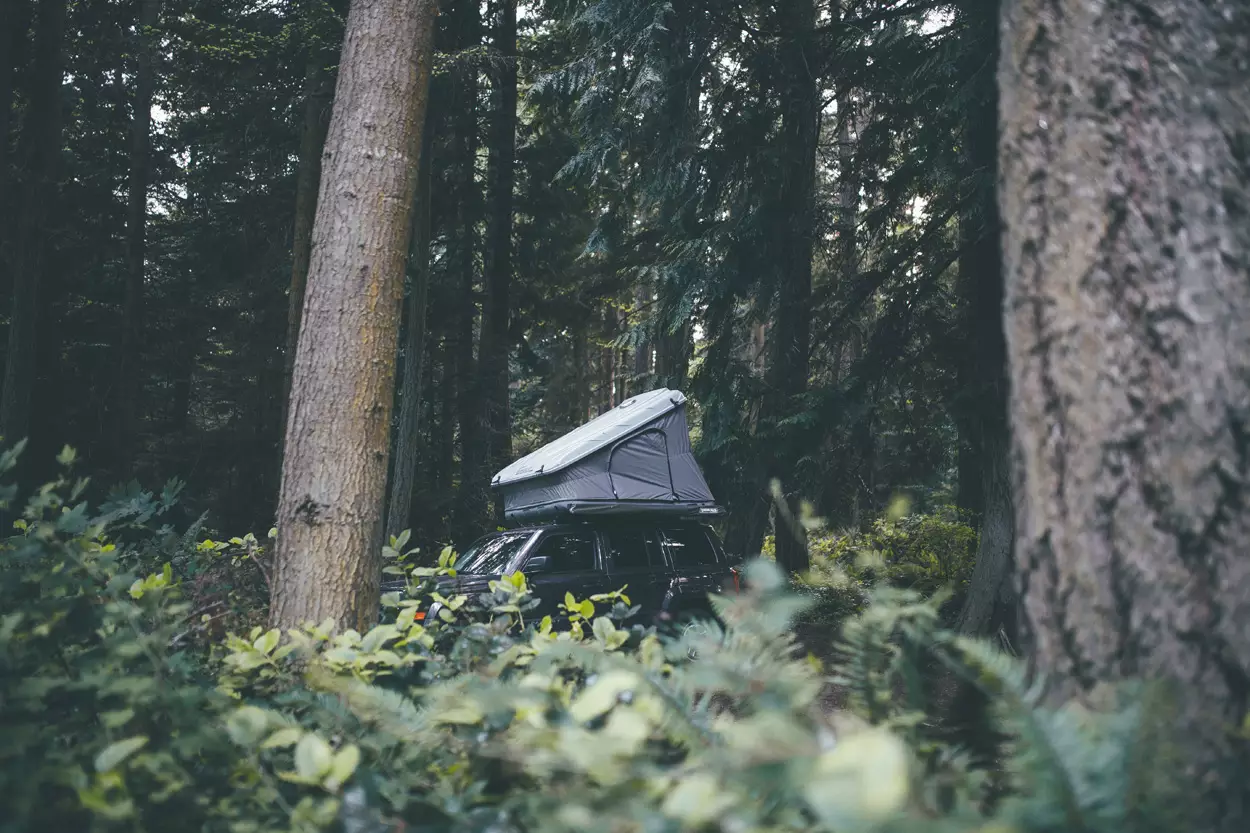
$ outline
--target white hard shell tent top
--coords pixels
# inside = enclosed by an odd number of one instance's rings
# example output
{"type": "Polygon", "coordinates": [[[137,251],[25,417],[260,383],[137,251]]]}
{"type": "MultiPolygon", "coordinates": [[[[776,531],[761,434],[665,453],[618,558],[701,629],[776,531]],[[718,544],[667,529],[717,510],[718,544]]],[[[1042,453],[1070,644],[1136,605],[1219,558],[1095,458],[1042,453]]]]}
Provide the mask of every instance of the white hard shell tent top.
{"type": "Polygon", "coordinates": [[[503,469],[492,479],[492,487],[499,490],[504,500],[506,521],[515,522],[545,521],[568,515],[659,513],[692,516],[722,515],[692,454],[685,412],[686,397],[679,391],[662,388],[637,395],[503,469]]]}

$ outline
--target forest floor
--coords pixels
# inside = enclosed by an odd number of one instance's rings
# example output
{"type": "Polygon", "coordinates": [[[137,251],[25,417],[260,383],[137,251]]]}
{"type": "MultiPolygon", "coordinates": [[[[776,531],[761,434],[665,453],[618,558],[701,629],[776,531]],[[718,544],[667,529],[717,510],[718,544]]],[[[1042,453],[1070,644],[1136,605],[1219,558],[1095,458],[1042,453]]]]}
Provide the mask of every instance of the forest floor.
{"type": "MultiPolygon", "coordinates": [[[[823,623],[799,623],[795,629],[795,636],[804,651],[819,660],[825,669],[830,669],[835,658],[835,648],[839,626],[823,623]]],[[[847,702],[847,693],[844,687],[828,681],[824,686],[820,695],[822,710],[829,713],[845,710],[847,702]]]]}
{"type": "MultiPolygon", "coordinates": [[[[801,624],[795,628],[796,636],[803,650],[819,660],[827,671],[832,668],[836,659],[835,648],[838,630],[838,625],[821,624],[801,624]]],[[[934,681],[932,693],[934,714],[946,714],[953,704],[959,686],[956,677],[950,673],[942,673],[934,681]]],[[[827,714],[845,711],[848,706],[848,691],[845,687],[828,680],[823,687],[819,697],[821,708],[827,714]]]]}

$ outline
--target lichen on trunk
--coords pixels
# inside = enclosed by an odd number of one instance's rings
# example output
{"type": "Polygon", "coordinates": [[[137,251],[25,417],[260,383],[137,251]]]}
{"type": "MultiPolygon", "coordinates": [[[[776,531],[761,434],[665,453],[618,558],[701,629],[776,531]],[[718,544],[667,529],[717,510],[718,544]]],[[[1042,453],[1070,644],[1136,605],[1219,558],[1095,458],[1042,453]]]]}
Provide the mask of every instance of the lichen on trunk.
{"type": "Polygon", "coordinates": [[[351,4],[323,162],[306,296],[293,375],[280,497],[271,622],[285,628],[330,617],[343,627],[366,628],[377,621],[382,523],[401,298],[424,113],[427,101],[437,3],[433,0],[356,0],[351,4]]]}
{"type": "Polygon", "coordinates": [[[1250,120],[1250,8],[1245,3],[1199,0],[1150,5],[1120,0],[1091,4],[1049,0],[1008,0],[1002,23],[1000,168],[1006,280],[1006,327],[1011,370],[1018,566],[1027,633],[1037,669],[1052,682],[1055,697],[1082,696],[1100,684],[1137,676],[1169,681],[1178,693],[1177,738],[1188,765],[1195,829],[1234,832],[1250,827],[1250,783],[1244,779],[1246,751],[1228,734],[1250,708],[1250,404],[1250,120]]]}

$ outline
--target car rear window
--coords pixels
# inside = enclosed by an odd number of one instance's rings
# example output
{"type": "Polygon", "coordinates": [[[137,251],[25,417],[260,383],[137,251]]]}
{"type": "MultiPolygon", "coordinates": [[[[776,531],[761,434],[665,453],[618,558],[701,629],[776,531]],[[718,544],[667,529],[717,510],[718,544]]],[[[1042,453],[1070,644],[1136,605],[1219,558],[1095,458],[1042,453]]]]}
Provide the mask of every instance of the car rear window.
{"type": "Polygon", "coordinates": [[[591,571],[595,569],[595,559],[594,536],[589,533],[574,532],[550,534],[541,541],[530,557],[545,556],[552,562],[549,572],[562,573],[591,571]]]}
{"type": "Polygon", "coordinates": [[[698,527],[668,527],[662,531],[666,551],[671,562],[675,568],[681,568],[713,565],[717,563],[716,553],[705,531],[698,527]]]}
{"type": "Polygon", "coordinates": [[[640,530],[614,530],[606,534],[613,571],[648,570],[654,562],[657,566],[662,562],[655,552],[653,538],[650,533],[640,530]]]}

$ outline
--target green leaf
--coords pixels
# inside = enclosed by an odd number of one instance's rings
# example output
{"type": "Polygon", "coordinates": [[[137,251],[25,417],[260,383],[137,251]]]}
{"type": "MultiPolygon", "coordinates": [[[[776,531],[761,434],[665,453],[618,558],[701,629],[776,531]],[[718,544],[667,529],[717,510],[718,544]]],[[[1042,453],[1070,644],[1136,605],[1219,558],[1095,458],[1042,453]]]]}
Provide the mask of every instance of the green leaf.
{"type": "Polygon", "coordinates": [[[832,829],[847,828],[864,821],[880,822],[902,809],[908,798],[910,787],[910,763],[908,750],[902,740],[884,729],[870,728],[850,735],[840,740],[834,748],[817,759],[804,794],[808,804],[815,814],[832,829]]]}
{"type": "Polygon", "coordinates": [[[324,786],[331,791],[337,791],[339,787],[349,779],[355,771],[361,759],[360,749],[354,745],[348,745],[335,753],[328,776],[325,780],[324,786]]]}
{"type": "Polygon", "coordinates": [[[101,713],[100,718],[102,723],[106,729],[115,730],[126,724],[135,716],[135,712],[131,709],[123,709],[125,710],[109,711],[101,713]]]}
{"type": "Polygon", "coordinates": [[[683,821],[690,828],[699,828],[709,825],[734,805],[733,797],[721,789],[713,775],[705,772],[697,772],[682,779],[666,797],[663,803],[662,808],[665,814],[683,821]]]}
{"type": "Polygon", "coordinates": [[[254,706],[243,706],[234,712],[227,720],[227,732],[231,739],[237,744],[244,747],[250,747],[258,743],[268,727],[269,719],[267,713],[261,709],[254,706]]]}
{"type": "Polygon", "coordinates": [[[584,723],[603,715],[617,703],[621,694],[634,688],[638,682],[638,677],[634,673],[623,670],[612,670],[601,675],[574,700],[569,709],[570,716],[577,722],[584,723]]]}
{"type": "Polygon", "coordinates": [[[437,722],[464,725],[472,725],[481,721],[483,715],[476,705],[470,702],[462,702],[462,703],[435,716],[437,722]]]}
{"type": "Polygon", "coordinates": [[[385,644],[399,637],[399,629],[393,625],[378,625],[369,631],[364,637],[361,643],[360,650],[367,653],[377,651],[385,644]]]}
{"type": "Polygon", "coordinates": [[[96,756],[94,765],[97,772],[105,772],[116,768],[132,755],[147,744],[149,739],[145,736],[135,736],[109,745],[96,756]]]}
{"type": "Polygon", "coordinates": [[[294,755],[295,772],[302,778],[312,780],[319,780],[329,772],[333,764],[333,753],[330,745],[316,734],[310,733],[303,735],[297,744],[294,755]]]}
{"type": "Polygon", "coordinates": [[[264,749],[285,748],[295,744],[303,737],[304,732],[301,728],[293,727],[288,727],[277,731],[264,741],[260,748],[264,749]]]}
{"type": "Polygon", "coordinates": [[[615,650],[623,645],[629,638],[628,632],[617,629],[610,619],[606,617],[598,617],[593,621],[592,631],[597,640],[602,643],[610,650],[615,650]]]}
{"type": "Polygon", "coordinates": [[[281,635],[279,629],[271,629],[256,639],[253,643],[253,648],[268,656],[277,646],[281,635]]]}

